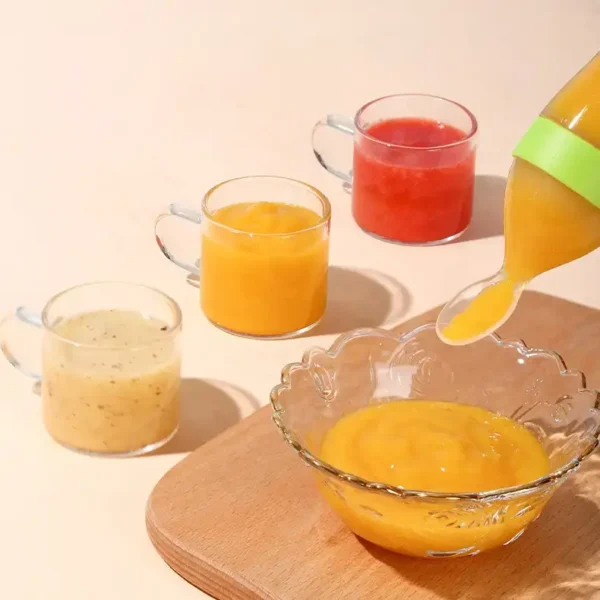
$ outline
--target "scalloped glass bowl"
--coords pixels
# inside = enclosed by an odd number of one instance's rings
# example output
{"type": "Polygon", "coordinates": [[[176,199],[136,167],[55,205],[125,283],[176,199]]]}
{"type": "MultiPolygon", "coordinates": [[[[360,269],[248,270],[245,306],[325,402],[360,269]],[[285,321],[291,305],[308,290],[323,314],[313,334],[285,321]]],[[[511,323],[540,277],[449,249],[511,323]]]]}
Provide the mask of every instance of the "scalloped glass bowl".
{"type": "Polygon", "coordinates": [[[375,329],[360,329],[340,336],[328,351],[318,348],[308,349],[300,363],[293,363],[283,368],[281,382],[271,393],[274,421],[285,440],[314,471],[319,489],[327,501],[355,534],[373,543],[399,553],[430,558],[472,555],[516,540],[539,514],[553,493],[597,446],[600,429],[600,398],[598,392],[586,388],[585,377],[581,372],[568,369],[559,355],[551,351],[528,348],[522,341],[503,341],[493,333],[474,345],[448,346],[439,341],[432,322],[401,334],[375,329]],[[479,406],[521,422],[537,437],[549,454],[551,474],[522,486],[478,493],[445,494],[406,489],[360,478],[319,460],[319,452],[324,435],[343,416],[370,404],[394,401],[403,398],[441,400],[479,406]]]}

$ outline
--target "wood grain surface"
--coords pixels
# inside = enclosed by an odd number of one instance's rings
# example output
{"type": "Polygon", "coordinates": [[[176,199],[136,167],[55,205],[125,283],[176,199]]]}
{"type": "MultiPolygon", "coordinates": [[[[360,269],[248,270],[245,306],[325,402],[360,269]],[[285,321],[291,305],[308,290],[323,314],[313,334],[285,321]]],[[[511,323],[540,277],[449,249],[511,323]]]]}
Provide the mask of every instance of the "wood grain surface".
{"type": "MultiPolygon", "coordinates": [[[[311,472],[283,442],[270,417],[271,407],[266,407],[189,455],[162,478],[148,500],[146,520],[150,539],[166,562],[186,580],[220,600],[455,600],[534,599],[539,600],[600,598],[600,459],[594,454],[579,472],[562,486],[536,523],[513,545],[472,558],[436,561],[406,558],[380,549],[352,535],[318,495],[311,472]]],[[[600,311],[532,291],[524,296],[516,313],[500,333],[506,337],[521,337],[530,345],[559,350],[569,366],[583,370],[588,376],[588,387],[600,388],[600,311]]],[[[406,323],[401,329],[435,319],[437,308],[406,323]]]]}

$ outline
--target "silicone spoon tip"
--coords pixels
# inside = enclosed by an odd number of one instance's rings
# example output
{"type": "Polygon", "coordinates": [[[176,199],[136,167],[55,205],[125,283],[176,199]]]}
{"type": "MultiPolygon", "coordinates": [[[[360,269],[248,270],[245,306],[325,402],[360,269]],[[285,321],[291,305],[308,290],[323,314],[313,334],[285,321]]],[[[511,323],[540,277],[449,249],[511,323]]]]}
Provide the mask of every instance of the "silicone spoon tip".
{"type": "Polygon", "coordinates": [[[500,272],[491,278],[474,283],[466,288],[442,308],[436,322],[436,332],[441,341],[449,345],[460,346],[470,344],[480,340],[496,330],[507,321],[515,309],[525,284],[516,284],[505,278],[504,274],[500,272]]]}

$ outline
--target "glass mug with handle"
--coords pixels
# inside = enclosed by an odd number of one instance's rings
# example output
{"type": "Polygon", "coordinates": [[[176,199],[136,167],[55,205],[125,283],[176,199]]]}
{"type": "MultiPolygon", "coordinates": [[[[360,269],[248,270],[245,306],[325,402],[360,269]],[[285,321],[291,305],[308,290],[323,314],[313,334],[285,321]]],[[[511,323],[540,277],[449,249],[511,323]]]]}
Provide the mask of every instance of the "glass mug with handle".
{"type": "Polygon", "coordinates": [[[169,213],[158,217],[155,227],[156,240],[163,254],[174,263],[200,279],[200,298],[202,310],[211,322],[227,332],[247,337],[277,339],[301,334],[313,328],[322,318],[326,307],[329,239],[331,207],[326,197],[312,186],[292,179],[268,176],[251,176],[226,181],[215,186],[204,195],[199,212],[172,204],[169,213]],[[167,225],[175,219],[183,219],[201,226],[200,269],[196,265],[196,257],[186,257],[176,250],[177,233],[167,225]]]}
{"type": "Polygon", "coordinates": [[[176,302],[158,290],[130,283],[98,282],[78,286],[59,293],[48,301],[41,315],[21,307],[0,323],[0,347],[11,364],[33,379],[41,380],[42,409],[44,424],[49,434],[62,445],[84,453],[115,456],[131,456],[147,453],[167,443],[178,430],[180,411],[180,348],[181,312],[176,302]]]}
{"type": "Polygon", "coordinates": [[[328,171],[343,180],[345,187],[352,188],[352,210],[355,221],[366,232],[386,240],[409,245],[434,245],[457,239],[467,228],[472,216],[477,121],[469,110],[457,103],[440,97],[420,94],[405,94],[385,97],[370,102],[359,109],[354,118],[332,115],[317,123],[313,130],[313,150],[320,164],[328,171]],[[326,133],[333,131],[352,136],[354,141],[352,170],[345,170],[336,164],[336,156],[326,133]]]}

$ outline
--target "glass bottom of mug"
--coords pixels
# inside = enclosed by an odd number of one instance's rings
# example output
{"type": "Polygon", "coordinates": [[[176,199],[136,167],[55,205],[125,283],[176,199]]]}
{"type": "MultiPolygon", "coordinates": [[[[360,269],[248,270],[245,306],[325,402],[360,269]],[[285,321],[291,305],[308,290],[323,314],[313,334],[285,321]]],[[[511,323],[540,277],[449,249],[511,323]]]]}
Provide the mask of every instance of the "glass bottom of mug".
{"type": "Polygon", "coordinates": [[[110,458],[124,458],[140,456],[150,453],[164,446],[172,440],[176,435],[180,427],[176,427],[168,436],[158,441],[146,445],[140,448],[123,452],[112,452],[92,451],[70,445],[51,436],[54,441],[63,447],[74,452],[88,456],[110,458]]]}
{"type": "Polygon", "coordinates": [[[258,340],[283,340],[301,336],[312,330],[319,325],[323,318],[323,316],[316,321],[302,328],[291,332],[281,334],[269,335],[263,335],[249,334],[229,329],[209,319],[212,324],[223,332],[239,337],[258,340]]]}
{"type": "Polygon", "coordinates": [[[397,245],[413,247],[423,247],[436,246],[446,244],[456,240],[462,236],[468,229],[470,224],[468,224],[464,229],[443,239],[423,242],[407,242],[381,236],[359,226],[362,231],[375,238],[382,241],[395,244],[397,245]]]}

